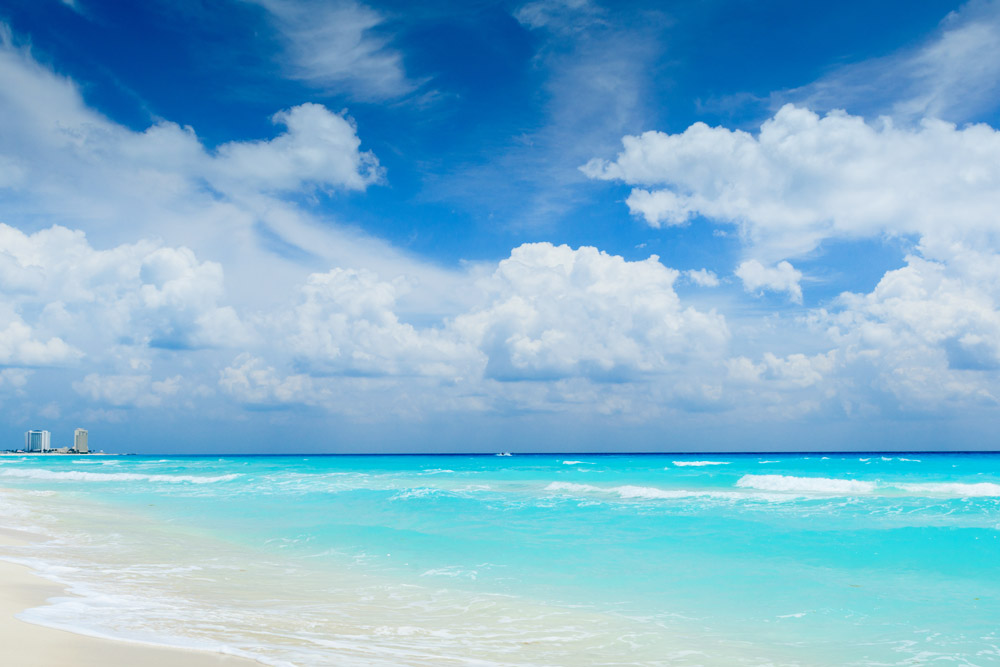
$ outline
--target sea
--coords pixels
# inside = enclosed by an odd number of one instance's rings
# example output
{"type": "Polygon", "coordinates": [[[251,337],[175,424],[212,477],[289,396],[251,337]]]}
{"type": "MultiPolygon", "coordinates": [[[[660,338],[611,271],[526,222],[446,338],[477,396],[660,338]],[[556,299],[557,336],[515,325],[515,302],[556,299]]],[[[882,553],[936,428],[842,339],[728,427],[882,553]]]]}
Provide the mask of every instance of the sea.
{"type": "Polygon", "coordinates": [[[1000,665],[1000,455],[973,453],[831,453],[823,454],[315,456],[8,456],[0,459],[0,522],[39,535],[30,545],[0,547],[0,558],[29,566],[68,591],[20,614],[25,621],[90,635],[221,651],[277,666],[378,665],[866,665],[1000,665]]]}

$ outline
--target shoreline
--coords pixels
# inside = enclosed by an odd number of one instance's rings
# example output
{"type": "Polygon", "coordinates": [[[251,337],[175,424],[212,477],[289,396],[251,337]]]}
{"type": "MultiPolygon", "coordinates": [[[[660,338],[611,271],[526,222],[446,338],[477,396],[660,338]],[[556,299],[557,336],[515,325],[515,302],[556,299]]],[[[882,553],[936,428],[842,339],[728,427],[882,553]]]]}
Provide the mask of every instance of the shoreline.
{"type": "MultiPolygon", "coordinates": [[[[42,606],[51,598],[73,596],[59,585],[45,579],[26,566],[0,559],[0,641],[6,663],[23,667],[58,667],[68,665],[76,667],[131,667],[138,664],[147,667],[245,667],[263,664],[251,659],[205,650],[153,645],[121,639],[100,638],[23,621],[17,615],[30,608],[42,606]]],[[[38,540],[40,536],[0,526],[0,546],[16,546],[38,540]]]]}

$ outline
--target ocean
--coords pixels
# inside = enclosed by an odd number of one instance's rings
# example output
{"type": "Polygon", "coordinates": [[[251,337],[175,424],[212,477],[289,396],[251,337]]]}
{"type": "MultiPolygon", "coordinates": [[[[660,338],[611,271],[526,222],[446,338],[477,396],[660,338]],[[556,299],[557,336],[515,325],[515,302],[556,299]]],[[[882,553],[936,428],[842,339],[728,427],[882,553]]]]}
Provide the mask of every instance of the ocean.
{"type": "Polygon", "coordinates": [[[0,558],[29,565],[72,593],[20,614],[24,620],[93,635],[220,650],[278,665],[1000,665],[1000,454],[833,454],[409,456],[3,457],[0,461],[0,516],[5,526],[38,533],[47,538],[25,546],[0,547],[0,558]]]}

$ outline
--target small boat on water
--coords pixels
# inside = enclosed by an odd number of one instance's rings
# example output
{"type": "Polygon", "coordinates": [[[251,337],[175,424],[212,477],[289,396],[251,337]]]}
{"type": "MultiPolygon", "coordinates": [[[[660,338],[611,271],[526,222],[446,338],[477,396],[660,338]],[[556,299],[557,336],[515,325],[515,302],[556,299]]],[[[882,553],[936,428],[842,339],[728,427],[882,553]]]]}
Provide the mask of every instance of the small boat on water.
{"type": "Polygon", "coordinates": [[[504,457],[508,457],[513,455],[509,452],[500,452],[495,455],[497,456],[504,457]]]}

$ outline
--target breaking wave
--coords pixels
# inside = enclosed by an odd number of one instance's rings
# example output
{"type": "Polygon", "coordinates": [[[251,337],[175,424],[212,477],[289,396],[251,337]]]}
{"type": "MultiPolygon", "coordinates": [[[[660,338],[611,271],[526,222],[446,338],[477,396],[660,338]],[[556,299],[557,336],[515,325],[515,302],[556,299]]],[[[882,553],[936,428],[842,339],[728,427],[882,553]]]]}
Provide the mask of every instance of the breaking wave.
{"type": "Polygon", "coordinates": [[[727,461],[672,461],[673,465],[678,466],[701,466],[724,465],[728,465],[731,463],[727,461]]]}
{"type": "Polygon", "coordinates": [[[215,476],[172,475],[160,474],[116,473],[99,473],[74,470],[70,471],[56,471],[36,468],[26,469],[7,469],[0,470],[0,475],[7,477],[48,480],[83,481],[99,482],[136,481],[203,484],[229,481],[238,478],[240,474],[230,474],[215,476]]]}
{"type": "Polygon", "coordinates": [[[633,485],[626,485],[611,487],[602,487],[584,484],[561,482],[551,482],[544,490],[551,492],[559,492],[583,494],[601,494],[614,495],[624,499],[655,499],[710,498],[726,499],[747,498],[747,494],[731,491],[697,491],[681,489],[672,490],[633,485]]]}
{"type": "Polygon", "coordinates": [[[812,478],[778,475],[756,475],[748,474],[740,478],[736,483],[736,487],[770,491],[815,493],[837,495],[869,494],[874,492],[877,485],[873,482],[818,477],[812,478]]]}
{"type": "Polygon", "coordinates": [[[1000,484],[982,482],[984,483],[932,483],[894,484],[893,486],[902,490],[920,494],[941,495],[960,497],[1000,497],[1000,484]]]}
{"type": "Polygon", "coordinates": [[[910,483],[854,480],[816,477],[801,477],[778,475],[752,475],[748,474],[737,480],[736,487],[768,491],[833,495],[870,495],[882,492],[888,495],[894,492],[902,492],[922,496],[937,496],[962,498],[971,497],[1000,497],[1000,484],[986,482],[976,483],[910,483]]]}

